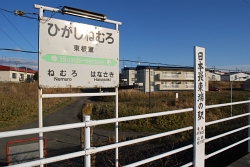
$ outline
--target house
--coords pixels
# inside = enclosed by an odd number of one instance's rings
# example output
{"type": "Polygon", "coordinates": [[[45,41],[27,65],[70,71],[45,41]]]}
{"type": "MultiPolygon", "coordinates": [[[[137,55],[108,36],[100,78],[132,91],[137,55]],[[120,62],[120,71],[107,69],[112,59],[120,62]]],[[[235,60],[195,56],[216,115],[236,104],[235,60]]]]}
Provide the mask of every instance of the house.
{"type": "Polygon", "coordinates": [[[208,77],[209,81],[221,81],[221,75],[217,73],[211,72],[209,70],[208,77]]]}
{"type": "MultiPolygon", "coordinates": [[[[131,78],[127,78],[127,80],[131,80],[131,84],[138,85],[142,86],[144,92],[164,91],[171,90],[193,90],[194,88],[194,71],[193,67],[179,67],[157,66],[147,66],[137,65],[136,69],[132,69],[126,68],[122,69],[123,73],[127,70],[133,70],[133,74],[131,78]]],[[[205,79],[206,83],[205,84],[205,90],[208,91],[208,73],[209,73],[206,69],[205,79]]],[[[124,77],[127,75],[123,75],[124,77]]],[[[132,71],[131,72],[132,75],[132,71]]]]}
{"type": "Polygon", "coordinates": [[[250,90],[250,79],[247,79],[247,80],[243,82],[243,90],[250,90]]]}
{"type": "Polygon", "coordinates": [[[17,68],[9,66],[6,66],[0,65],[0,81],[3,82],[28,82],[33,81],[33,77],[36,72],[36,71],[26,68],[17,68]]]}
{"type": "Polygon", "coordinates": [[[229,73],[228,73],[221,75],[221,81],[245,81],[250,78],[250,75],[246,73],[240,72],[231,72],[229,73]]]}

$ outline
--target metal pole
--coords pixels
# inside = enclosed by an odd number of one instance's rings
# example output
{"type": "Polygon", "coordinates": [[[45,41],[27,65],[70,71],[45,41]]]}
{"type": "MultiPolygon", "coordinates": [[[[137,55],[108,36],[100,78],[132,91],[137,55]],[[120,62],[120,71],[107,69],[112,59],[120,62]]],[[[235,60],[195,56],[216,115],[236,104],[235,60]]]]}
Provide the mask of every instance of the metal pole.
{"type": "MultiPolygon", "coordinates": [[[[118,118],[118,87],[116,87],[115,90],[116,94],[115,97],[115,118],[118,118]]],[[[118,122],[116,122],[115,125],[115,141],[117,144],[119,140],[118,137],[119,137],[118,134],[119,133],[118,130],[118,122]]],[[[118,157],[118,147],[116,147],[115,150],[115,166],[117,167],[119,166],[118,157]]],[[[118,31],[119,24],[116,24],[116,28],[115,26],[117,33],[119,30],[118,31]]]]}
{"type": "Polygon", "coordinates": [[[231,88],[231,118],[232,116],[232,82],[230,82],[231,88]]]}
{"type": "MultiPolygon", "coordinates": [[[[250,151],[250,140],[248,140],[248,154],[250,151]]],[[[248,113],[250,113],[250,103],[248,103],[248,113]]],[[[250,126],[250,114],[248,117],[248,123],[250,126]]],[[[248,128],[248,137],[250,137],[250,128],[248,128]]],[[[247,99],[250,100],[250,97],[247,99]]]]}
{"type": "MultiPolygon", "coordinates": [[[[39,124],[39,128],[42,128],[43,127],[43,123],[42,110],[42,89],[40,88],[38,88],[38,110],[39,114],[38,112],[39,124]]],[[[43,144],[43,133],[41,133],[43,132],[39,133],[39,158],[42,159],[44,158],[44,154],[43,149],[44,151],[43,144]]],[[[40,167],[43,167],[43,165],[40,165],[40,167]]]]}
{"type": "MultiPolygon", "coordinates": [[[[115,118],[118,118],[118,88],[116,86],[115,90],[116,92],[115,101],[115,118]]],[[[116,147],[115,150],[115,166],[117,167],[119,166],[118,155],[118,147],[116,147]]],[[[115,125],[115,142],[118,143],[118,122],[116,122],[115,125]]]]}
{"type": "MultiPolygon", "coordinates": [[[[39,128],[42,128],[43,127],[43,123],[42,106],[42,89],[40,88],[38,88],[38,93],[39,107],[38,111],[39,109],[39,128]]],[[[43,141],[44,143],[43,138],[43,133],[39,133],[39,158],[42,159],[44,158],[44,154],[43,141]]],[[[39,10],[39,18],[40,18],[44,17],[43,16],[43,7],[40,7],[39,10]]],[[[39,58],[40,46],[39,41],[38,39],[38,60],[39,58]]],[[[39,35],[40,31],[38,28],[38,38],[39,40],[39,35]]],[[[39,28],[40,26],[40,19],[39,19],[38,26],[39,28]]],[[[45,165],[40,165],[40,167],[42,167],[45,165]]]]}
{"type": "MultiPolygon", "coordinates": [[[[90,148],[90,127],[86,127],[85,125],[84,132],[84,149],[87,150],[90,148]]],[[[91,167],[91,155],[87,155],[87,153],[84,157],[84,166],[87,167],[91,167]]],[[[90,121],[90,115],[86,115],[85,117],[84,115],[84,119],[85,123],[89,121],[90,121]]]]}
{"type": "Polygon", "coordinates": [[[150,63],[149,65],[149,112],[151,109],[151,81],[150,68],[150,63]]]}

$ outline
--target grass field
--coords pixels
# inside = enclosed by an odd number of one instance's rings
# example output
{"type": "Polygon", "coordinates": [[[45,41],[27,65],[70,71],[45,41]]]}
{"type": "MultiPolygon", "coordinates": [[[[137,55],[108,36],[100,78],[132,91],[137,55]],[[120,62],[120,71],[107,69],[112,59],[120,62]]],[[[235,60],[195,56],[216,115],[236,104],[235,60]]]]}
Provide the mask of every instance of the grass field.
{"type": "MultiPolygon", "coordinates": [[[[152,92],[149,99],[148,93],[145,93],[134,90],[129,90],[123,91],[122,89],[119,93],[119,117],[144,114],[148,113],[166,111],[188,108],[193,108],[193,91],[178,92],[179,99],[176,99],[175,92],[152,92]]],[[[174,129],[187,126],[189,125],[193,125],[193,112],[184,113],[178,114],[159,117],[136,120],[124,122],[119,123],[119,128],[125,130],[142,131],[162,131],[174,129]]],[[[218,92],[212,91],[206,92],[206,105],[219,104],[226,103],[230,103],[231,99],[230,84],[221,82],[210,83],[224,89],[218,92]]],[[[114,106],[113,97],[96,97],[98,98],[95,100],[107,102],[105,103],[95,104],[93,112],[93,119],[106,119],[114,117],[114,106]]],[[[228,107],[216,108],[206,110],[206,121],[211,121],[231,116],[231,109],[229,105],[228,107]]],[[[247,100],[250,95],[250,91],[246,91],[240,90],[240,83],[236,83],[238,84],[234,84],[233,95],[233,101],[240,101],[247,100]]],[[[233,106],[232,115],[236,115],[247,112],[248,105],[245,104],[233,106]]],[[[102,125],[106,128],[113,128],[113,125],[102,125]]]]}
{"type": "MultiPolygon", "coordinates": [[[[29,122],[38,119],[38,83],[6,83],[0,82],[0,131],[1,131],[15,127],[29,122]]],[[[52,99],[43,99],[43,114],[46,115],[54,111],[58,108],[65,105],[75,99],[73,98],[54,98],[52,99]]],[[[79,92],[79,89],[56,89],[50,88],[52,89],[43,89],[43,94],[59,93],[79,92]]]]}
{"type": "MultiPolygon", "coordinates": [[[[0,130],[8,129],[31,121],[37,119],[38,113],[38,87],[37,83],[0,83],[0,130]]],[[[149,113],[187,108],[193,107],[193,91],[178,92],[179,98],[175,100],[175,92],[152,92],[150,98],[148,94],[134,90],[119,90],[119,117],[149,113]]],[[[138,120],[123,122],[119,124],[123,130],[144,131],[157,131],[173,129],[193,124],[193,112],[186,113],[138,120]]],[[[94,106],[93,115],[93,119],[105,119],[114,117],[114,97],[95,97],[94,99],[105,103],[95,104],[94,106]]],[[[211,85],[215,85],[223,89],[221,92],[206,92],[206,105],[226,103],[230,103],[230,83],[226,82],[210,82],[211,85]]],[[[49,99],[43,99],[43,114],[45,115],[50,113],[59,107],[63,106],[75,99],[71,98],[51,98],[49,99]]],[[[219,108],[211,109],[206,111],[206,121],[214,120],[230,116],[230,107],[219,108]]],[[[250,95],[249,91],[240,90],[240,83],[233,83],[233,101],[247,100],[250,95]]],[[[77,89],[57,89],[50,88],[52,89],[43,89],[43,94],[78,92],[81,90],[77,89]]],[[[247,111],[247,104],[241,105],[233,106],[233,114],[236,115],[247,111]]],[[[103,125],[107,128],[112,127],[112,125],[103,125]]]]}

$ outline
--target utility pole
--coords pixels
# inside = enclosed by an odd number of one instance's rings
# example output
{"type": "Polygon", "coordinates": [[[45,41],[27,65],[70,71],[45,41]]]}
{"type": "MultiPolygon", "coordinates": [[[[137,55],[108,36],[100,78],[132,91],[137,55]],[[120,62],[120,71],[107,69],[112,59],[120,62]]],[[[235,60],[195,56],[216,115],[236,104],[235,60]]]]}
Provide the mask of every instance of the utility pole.
{"type": "Polygon", "coordinates": [[[16,69],[18,72],[18,65],[19,61],[15,61],[16,65],[16,69]]]}
{"type": "Polygon", "coordinates": [[[142,57],[137,57],[138,61],[138,65],[140,65],[140,58],[142,57]]]}
{"type": "Polygon", "coordinates": [[[3,55],[2,58],[1,65],[3,65],[3,64],[6,60],[6,56],[3,55]]]}

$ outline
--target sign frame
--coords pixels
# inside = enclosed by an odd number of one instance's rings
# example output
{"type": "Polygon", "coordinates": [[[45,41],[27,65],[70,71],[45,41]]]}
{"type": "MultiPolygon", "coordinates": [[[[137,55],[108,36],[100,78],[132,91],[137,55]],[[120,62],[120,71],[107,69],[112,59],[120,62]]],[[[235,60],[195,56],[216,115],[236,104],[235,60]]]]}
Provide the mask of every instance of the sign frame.
{"type": "Polygon", "coordinates": [[[44,88],[113,88],[119,86],[119,31],[116,29],[110,29],[86,24],[51,18],[42,17],[44,18],[39,22],[39,64],[38,68],[39,74],[39,87],[44,88]]]}

